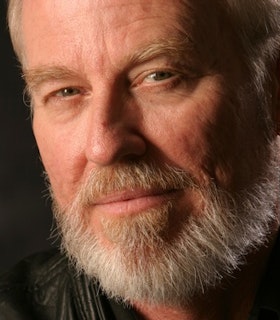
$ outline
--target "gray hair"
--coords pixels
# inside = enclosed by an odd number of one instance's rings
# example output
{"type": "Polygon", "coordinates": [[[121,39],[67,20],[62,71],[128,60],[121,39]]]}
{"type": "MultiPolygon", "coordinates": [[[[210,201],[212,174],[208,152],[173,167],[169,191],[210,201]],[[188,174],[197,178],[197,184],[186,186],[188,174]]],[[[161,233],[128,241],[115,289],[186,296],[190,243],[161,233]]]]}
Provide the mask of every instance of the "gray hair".
{"type": "Polygon", "coordinates": [[[23,0],[8,0],[8,12],[7,17],[10,33],[10,35],[13,47],[16,54],[20,62],[22,63],[23,59],[22,55],[23,55],[22,51],[21,36],[21,26],[20,28],[21,20],[21,15],[23,0]]]}
{"type": "Polygon", "coordinates": [[[251,70],[258,89],[263,89],[264,80],[269,77],[269,72],[276,63],[280,53],[280,0],[221,0],[227,2],[227,8],[229,15],[232,19],[235,30],[242,44],[245,55],[245,61],[251,70]]]}

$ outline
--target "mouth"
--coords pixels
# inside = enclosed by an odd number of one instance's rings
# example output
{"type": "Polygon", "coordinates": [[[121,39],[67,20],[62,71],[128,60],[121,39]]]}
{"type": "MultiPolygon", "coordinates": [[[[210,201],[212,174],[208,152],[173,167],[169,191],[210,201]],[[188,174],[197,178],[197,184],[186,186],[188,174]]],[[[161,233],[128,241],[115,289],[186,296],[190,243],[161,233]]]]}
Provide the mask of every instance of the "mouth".
{"type": "Polygon", "coordinates": [[[115,216],[122,215],[126,215],[135,214],[151,209],[161,206],[172,200],[179,191],[173,189],[171,190],[127,190],[116,192],[103,196],[98,199],[92,204],[94,209],[98,211],[106,214],[115,216]]]}

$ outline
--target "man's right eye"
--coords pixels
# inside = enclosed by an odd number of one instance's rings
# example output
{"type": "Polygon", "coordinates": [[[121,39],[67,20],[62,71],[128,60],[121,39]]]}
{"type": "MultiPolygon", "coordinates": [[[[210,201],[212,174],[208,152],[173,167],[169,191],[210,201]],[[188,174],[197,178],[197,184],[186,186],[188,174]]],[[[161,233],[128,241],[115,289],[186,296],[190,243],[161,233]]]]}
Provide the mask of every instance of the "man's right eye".
{"type": "Polygon", "coordinates": [[[70,106],[70,104],[76,105],[81,104],[83,100],[87,94],[87,89],[86,91],[83,87],[75,86],[66,86],[64,87],[60,87],[60,89],[45,89],[46,93],[42,92],[42,93],[38,95],[38,105],[41,104],[46,106],[48,105],[57,106],[61,106],[67,104],[70,106]]]}

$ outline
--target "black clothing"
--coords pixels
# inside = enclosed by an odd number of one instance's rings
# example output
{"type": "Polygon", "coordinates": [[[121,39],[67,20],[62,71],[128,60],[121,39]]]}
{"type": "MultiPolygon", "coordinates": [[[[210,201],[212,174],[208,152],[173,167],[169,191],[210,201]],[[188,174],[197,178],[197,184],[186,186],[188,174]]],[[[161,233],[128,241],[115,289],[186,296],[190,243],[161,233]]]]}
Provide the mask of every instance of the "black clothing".
{"type": "Polygon", "coordinates": [[[265,273],[261,282],[249,320],[280,320],[280,291],[279,293],[280,285],[280,234],[279,234],[275,244],[265,273]]]}
{"type": "MultiPolygon", "coordinates": [[[[133,310],[105,296],[98,288],[98,284],[88,280],[86,276],[82,274],[78,275],[68,263],[67,259],[55,250],[50,252],[38,254],[24,260],[0,278],[0,320],[103,320],[137,320],[137,315],[133,310]]],[[[280,320],[280,296],[278,292],[280,285],[280,256],[279,252],[280,246],[277,244],[273,254],[267,271],[258,293],[252,313],[248,320],[280,320]]]]}
{"type": "Polygon", "coordinates": [[[7,320],[97,320],[133,320],[137,319],[133,311],[118,303],[105,297],[98,289],[98,285],[90,282],[85,275],[79,275],[69,266],[66,258],[55,251],[38,254],[22,261],[12,270],[5,274],[0,279],[0,320],[7,320]]]}

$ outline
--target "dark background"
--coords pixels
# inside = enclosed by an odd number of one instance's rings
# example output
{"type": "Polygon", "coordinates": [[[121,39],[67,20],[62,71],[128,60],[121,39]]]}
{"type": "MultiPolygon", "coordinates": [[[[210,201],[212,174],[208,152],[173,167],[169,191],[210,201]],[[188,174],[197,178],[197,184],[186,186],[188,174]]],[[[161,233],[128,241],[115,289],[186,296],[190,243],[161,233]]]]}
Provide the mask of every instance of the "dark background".
{"type": "Polygon", "coordinates": [[[34,252],[49,248],[53,241],[49,236],[52,223],[50,206],[41,172],[42,168],[32,131],[31,121],[28,108],[24,105],[22,95],[23,84],[20,77],[20,68],[12,50],[6,24],[6,0],[0,0],[0,68],[1,72],[0,81],[0,192],[0,271],[10,267],[20,259],[34,252]]]}

